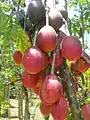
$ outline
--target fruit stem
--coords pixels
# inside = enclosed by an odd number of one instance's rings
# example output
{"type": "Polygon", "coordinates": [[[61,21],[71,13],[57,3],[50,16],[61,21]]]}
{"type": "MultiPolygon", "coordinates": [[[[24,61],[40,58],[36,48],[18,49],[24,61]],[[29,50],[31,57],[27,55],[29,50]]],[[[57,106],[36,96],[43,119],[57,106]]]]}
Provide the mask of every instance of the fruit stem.
{"type": "Polygon", "coordinates": [[[46,9],[45,7],[46,13],[46,25],[49,25],[49,12],[50,8],[48,6],[46,1],[46,9]]]}
{"type": "Polygon", "coordinates": [[[38,30],[37,28],[35,31],[35,34],[33,42],[33,46],[37,45],[36,44],[36,41],[38,30]]]}
{"type": "Polygon", "coordinates": [[[56,51],[54,49],[53,56],[53,57],[51,69],[51,74],[54,74],[55,64],[56,51]]]}

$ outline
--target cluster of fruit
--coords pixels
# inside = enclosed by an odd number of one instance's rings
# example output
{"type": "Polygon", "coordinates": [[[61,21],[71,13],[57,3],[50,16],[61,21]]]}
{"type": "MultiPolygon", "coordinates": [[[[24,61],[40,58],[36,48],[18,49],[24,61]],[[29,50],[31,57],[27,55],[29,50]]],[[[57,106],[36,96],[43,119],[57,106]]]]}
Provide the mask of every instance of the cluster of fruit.
{"type": "MultiPolygon", "coordinates": [[[[50,25],[44,25],[38,32],[36,36],[36,44],[34,44],[27,49],[23,55],[18,51],[15,51],[13,55],[14,60],[16,64],[22,64],[24,68],[24,70],[22,73],[22,81],[23,85],[27,88],[32,88],[37,95],[39,95],[41,102],[40,106],[40,110],[43,115],[47,115],[51,113],[54,119],[57,120],[63,120],[67,117],[68,113],[68,105],[69,105],[64,95],[64,92],[62,83],[57,73],[60,66],[63,62],[63,60],[69,59],[67,60],[72,61],[71,66],[71,70],[75,72],[85,72],[90,66],[85,60],[84,57],[88,59],[90,59],[88,55],[85,51],[82,51],[82,46],[80,42],[77,37],[72,36],[68,36],[61,31],[59,31],[58,36],[60,37],[57,37],[57,32],[59,29],[63,24],[63,19],[61,19],[61,12],[55,9],[52,15],[52,8],[50,13],[49,11],[50,23],[50,25]],[[55,66],[54,71],[56,72],[51,73],[53,58],[54,60],[53,55],[55,51],[55,62],[55,66]]],[[[28,8],[28,14],[30,21],[31,19],[34,24],[36,21],[40,21],[43,17],[45,10],[41,0],[32,0],[29,5],[28,8]]],[[[85,105],[87,106],[83,105],[82,112],[84,117],[88,120],[90,119],[90,114],[89,110],[90,104],[85,105]],[[87,109],[87,114],[84,110],[87,109]],[[86,113],[87,115],[89,117],[86,117],[86,113]]]]}

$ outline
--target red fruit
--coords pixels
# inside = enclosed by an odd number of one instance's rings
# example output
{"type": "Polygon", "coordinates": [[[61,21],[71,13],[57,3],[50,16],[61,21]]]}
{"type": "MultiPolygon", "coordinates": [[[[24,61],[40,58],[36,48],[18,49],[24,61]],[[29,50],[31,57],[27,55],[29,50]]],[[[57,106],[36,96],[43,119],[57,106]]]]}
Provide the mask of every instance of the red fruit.
{"type": "Polygon", "coordinates": [[[35,46],[32,46],[25,51],[25,52],[22,60],[24,68],[29,72],[27,73],[33,74],[37,74],[38,73],[43,69],[44,65],[44,56],[42,52],[39,48],[35,46]]]}
{"type": "Polygon", "coordinates": [[[61,26],[62,26],[64,22],[63,23],[63,18],[59,10],[52,8],[49,13],[50,24],[57,32],[61,26]]]}
{"type": "MultiPolygon", "coordinates": [[[[56,52],[55,65],[56,68],[59,67],[62,62],[62,55],[60,49],[59,50],[57,47],[56,52]]],[[[50,63],[52,63],[53,57],[53,51],[50,57],[50,63]]]]}
{"type": "Polygon", "coordinates": [[[42,86],[41,90],[41,94],[42,98],[46,103],[51,104],[57,102],[60,98],[61,94],[63,93],[62,90],[62,85],[59,80],[59,78],[55,75],[50,75],[52,74],[48,75],[47,75],[42,86]]]}
{"type": "Polygon", "coordinates": [[[85,119],[86,120],[90,120],[90,103],[88,104],[83,104],[82,107],[82,114],[85,119]]]}
{"type": "Polygon", "coordinates": [[[65,120],[63,119],[67,118],[68,112],[68,104],[64,96],[61,96],[60,99],[60,101],[53,105],[52,108],[52,112],[51,113],[54,119],[57,120],[65,120]]]}
{"type": "Polygon", "coordinates": [[[13,54],[13,58],[14,62],[18,65],[22,63],[22,53],[19,51],[15,50],[13,54]]]}
{"type": "Polygon", "coordinates": [[[34,88],[36,85],[38,81],[38,75],[37,74],[35,75],[28,74],[28,73],[25,69],[22,73],[22,82],[24,86],[24,87],[29,88],[34,88]]]}
{"type": "Polygon", "coordinates": [[[68,36],[64,38],[61,43],[61,47],[60,45],[62,53],[66,60],[67,59],[71,61],[75,61],[79,59],[81,55],[82,51],[82,46],[80,42],[76,37],[72,36],[68,36]]]}
{"type": "Polygon", "coordinates": [[[45,77],[45,71],[41,71],[38,75],[38,81],[35,87],[34,88],[34,92],[39,95],[41,87],[44,81],[45,77]]]}
{"type": "MultiPolygon", "coordinates": [[[[77,62],[71,63],[71,69],[75,71],[84,72],[88,70],[89,66],[89,65],[81,56],[81,58],[76,61],[77,62]]],[[[88,54],[84,51],[82,53],[84,57],[89,58],[88,54]]]]}
{"type": "Polygon", "coordinates": [[[43,115],[47,115],[51,113],[52,106],[48,105],[45,104],[41,102],[40,106],[40,110],[43,115]]]}
{"type": "Polygon", "coordinates": [[[55,30],[53,29],[54,28],[48,25],[46,26],[43,27],[43,29],[42,27],[38,33],[37,40],[37,44],[40,48],[41,50],[47,53],[47,52],[51,52],[53,49],[54,51],[54,49],[56,46],[57,39],[55,30]]]}

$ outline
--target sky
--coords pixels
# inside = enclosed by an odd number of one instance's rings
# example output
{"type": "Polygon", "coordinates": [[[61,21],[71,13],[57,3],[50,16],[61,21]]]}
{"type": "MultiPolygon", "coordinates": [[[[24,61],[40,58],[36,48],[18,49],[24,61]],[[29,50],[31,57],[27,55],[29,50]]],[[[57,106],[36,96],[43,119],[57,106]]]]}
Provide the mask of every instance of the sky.
{"type": "MultiPolygon", "coordinates": [[[[68,17],[71,18],[74,16],[74,13],[78,14],[78,12],[77,12],[72,9],[68,9],[68,17]]],[[[85,40],[87,40],[87,44],[90,50],[90,34],[85,34],[85,40]]],[[[64,4],[65,4],[64,0],[60,0],[59,5],[57,5],[57,8],[63,9],[64,8],[64,4]]],[[[48,3],[49,7],[53,6],[52,2],[53,4],[53,0],[47,0],[47,5],[48,3]]],[[[28,5],[30,1],[31,0],[26,0],[26,6],[28,6],[28,5]]]]}

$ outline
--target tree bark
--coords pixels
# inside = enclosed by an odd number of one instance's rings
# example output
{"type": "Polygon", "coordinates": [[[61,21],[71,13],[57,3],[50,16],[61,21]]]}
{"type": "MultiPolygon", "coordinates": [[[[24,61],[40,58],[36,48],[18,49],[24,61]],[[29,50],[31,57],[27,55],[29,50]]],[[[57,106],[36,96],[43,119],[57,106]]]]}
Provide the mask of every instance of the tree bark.
{"type": "Polygon", "coordinates": [[[73,86],[74,86],[73,83],[72,77],[70,72],[65,61],[64,61],[62,65],[60,67],[59,72],[61,79],[62,77],[62,82],[64,86],[64,90],[66,93],[67,98],[69,102],[70,109],[72,114],[72,118],[74,118],[71,120],[82,120],[81,115],[81,113],[79,105],[76,94],[75,90],[73,86]]]}

